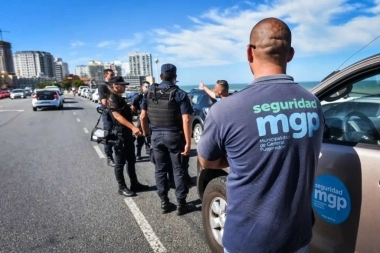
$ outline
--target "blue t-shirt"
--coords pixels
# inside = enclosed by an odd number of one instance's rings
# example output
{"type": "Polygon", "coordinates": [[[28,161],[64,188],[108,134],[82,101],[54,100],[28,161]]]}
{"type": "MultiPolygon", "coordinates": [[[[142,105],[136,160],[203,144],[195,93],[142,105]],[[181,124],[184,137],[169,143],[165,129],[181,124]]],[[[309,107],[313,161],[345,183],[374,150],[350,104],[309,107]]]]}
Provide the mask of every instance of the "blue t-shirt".
{"type": "Polygon", "coordinates": [[[324,122],[323,114],[319,100],[311,93],[298,84],[289,75],[274,75],[257,79],[245,89],[213,105],[210,110],[205,122],[205,129],[198,145],[198,155],[209,161],[214,161],[226,154],[230,167],[230,172],[227,178],[227,195],[228,203],[226,221],[224,229],[223,244],[229,253],[244,252],[293,252],[308,244],[312,236],[312,216],[311,197],[315,173],[321,146],[324,122]]]}
{"type": "MultiPolygon", "coordinates": [[[[182,115],[187,114],[191,115],[193,112],[193,108],[190,101],[189,97],[188,97],[186,92],[178,88],[174,94],[174,95],[173,99],[177,102],[180,107],[180,111],[182,115]]],[[[147,93],[143,96],[140,106],[142,111],[143,110],[148,110],[147,105],[147,98],[148,100],[147,93]]],[[[173,84],[169,82],[165,81],[163,81],[156,87],[161,88],[167,88],[173,84]]],[[[150,125],[151,129],[154,130],[183,130],[181,129],[176,129],[175,127],[171,128],[158,128],[152,125],[150,125]]]]}

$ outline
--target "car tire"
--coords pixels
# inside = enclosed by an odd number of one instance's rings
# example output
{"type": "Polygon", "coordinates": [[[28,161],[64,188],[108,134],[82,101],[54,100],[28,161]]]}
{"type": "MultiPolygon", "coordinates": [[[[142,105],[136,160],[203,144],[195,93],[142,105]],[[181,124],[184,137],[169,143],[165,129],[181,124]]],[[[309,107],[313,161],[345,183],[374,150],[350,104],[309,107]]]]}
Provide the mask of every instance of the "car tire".
{"type": "Polygon", "coordinates": [[[37,108],[35,107],[33,107],[33,111],[37,111],[37,108]]]}
{"type": "Polygon", "coordinates": [[[198,144],[200,138],[203,132],[203,127],[201,123],[198,123],[194,126],[193,131],[193,138],[195,143],[198,144]]]}
{"type": "Polygon", "coordinates": [[[205,190],[202,201],[202,222],[206,240],[212,252],[218,252],[222,253],[224,252],[222,244],[222,235],[224,231],[224,224],[226,216],[227,201],[226,192],[226,176],[221,176],[223,177],[218,177],[210,181],[205,190]],[[214,225],[212,227],[212,221],[214,225]]]}

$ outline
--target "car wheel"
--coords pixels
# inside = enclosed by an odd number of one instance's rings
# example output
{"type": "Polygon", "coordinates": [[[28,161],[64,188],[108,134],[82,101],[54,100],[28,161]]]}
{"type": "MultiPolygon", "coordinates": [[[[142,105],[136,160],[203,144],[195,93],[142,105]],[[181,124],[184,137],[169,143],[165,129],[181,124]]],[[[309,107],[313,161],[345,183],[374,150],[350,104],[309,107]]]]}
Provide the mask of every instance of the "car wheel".
{"type": "Polygon", "coordinates": [[[35,107],[33,107],[33,111],[37,111],[37,108],[35,107]]]}
{"type": "Polygon", "coordinates": [[[194,126],[193,131],[193,138],[196,144],[198,143],[203,132],[203,126],[199,123],[198,123],[194,126]]]}
{"type": "Polygon", "coordinates": [[[224,231],[224,227],[226,216],[227,203],[226,192],[226,176],[221,176],[223,177],[218,177],[209,182],[206,188],[203,196],[202,205],[202,220],[204,231],[206,238],[208,244],[212,252],[223,252],[222,239],[224,231]]]}

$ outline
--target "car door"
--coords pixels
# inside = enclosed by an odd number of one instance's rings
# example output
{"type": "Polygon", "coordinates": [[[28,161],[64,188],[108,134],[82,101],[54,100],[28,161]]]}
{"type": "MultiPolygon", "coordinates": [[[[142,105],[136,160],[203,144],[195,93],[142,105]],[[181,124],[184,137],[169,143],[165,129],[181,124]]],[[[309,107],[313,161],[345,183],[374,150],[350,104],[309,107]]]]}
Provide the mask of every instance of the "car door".
{"type": "Polygon", "coordinates": [[[312,198],[312,204],[316,219],[313,231],[313,237],[310,247],[310,252],[380,252],[380,124],[380,55],[375,55],[352,65],[343,70],[333,74],[312,91],[320,99],[324,112],[326,129],[321,151],[312,198]]]}

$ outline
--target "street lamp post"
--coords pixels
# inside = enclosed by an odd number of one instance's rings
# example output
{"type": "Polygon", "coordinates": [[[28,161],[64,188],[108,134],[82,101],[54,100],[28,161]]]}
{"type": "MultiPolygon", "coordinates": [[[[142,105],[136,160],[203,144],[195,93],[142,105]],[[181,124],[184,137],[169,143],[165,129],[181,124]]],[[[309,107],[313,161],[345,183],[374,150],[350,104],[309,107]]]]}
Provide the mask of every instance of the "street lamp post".
{"type": "Polygon", "coordinates": [[[158,65],[159,59],[157,58],[155,58],[154,61],[156,64],[156,78],[157,78],[155,82],[158,83],[159,82],[158,77],[159,77],[158,70],[158,65]]]}

